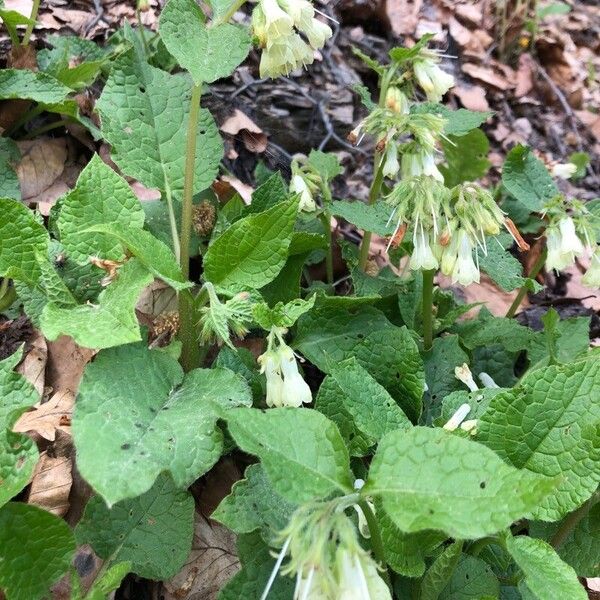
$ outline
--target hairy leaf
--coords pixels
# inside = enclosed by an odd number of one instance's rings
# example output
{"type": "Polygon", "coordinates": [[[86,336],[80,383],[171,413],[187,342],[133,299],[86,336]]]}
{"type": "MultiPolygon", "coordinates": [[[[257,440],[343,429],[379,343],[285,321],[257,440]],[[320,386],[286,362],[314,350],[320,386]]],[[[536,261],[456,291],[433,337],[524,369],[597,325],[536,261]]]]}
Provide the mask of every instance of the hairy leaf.
{"type": "Polygon", "coordinates": [[[25,99],[41,103],[57,103],[62,101],[72,91],[49,74],[23,69],[4,69],[0,71],[0,100],[15,99],[25,99]]]}

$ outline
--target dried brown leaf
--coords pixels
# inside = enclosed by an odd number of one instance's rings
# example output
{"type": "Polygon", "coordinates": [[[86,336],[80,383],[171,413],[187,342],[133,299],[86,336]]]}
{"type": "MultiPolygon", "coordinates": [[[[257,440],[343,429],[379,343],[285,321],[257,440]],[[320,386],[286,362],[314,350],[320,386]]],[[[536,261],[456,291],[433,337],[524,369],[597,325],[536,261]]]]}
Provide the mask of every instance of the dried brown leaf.
{"type": "Polygon", "coordinates": [[[16,369],[22,375],[34,386],[41,398],[44,394],[45,382],[45,372],[48,354],[46,341],[43,335],[37,332],[35,336],[28,344],[29,347],[26,356],[16,369]]]}
{"type": "Polygon", "coordinates": [[[53,341],[47,342],[48,354],[48,358],[46,370],[46,385],[52,388],[55,393],[64,390],[76,393],[86,365],[97,352],[91,349],[83,348],[76,344],[72,338],[67,336],[62,336],[53,341]]]}
{"type": "Polygon", "coordinates": [[[72,462],[70,456],[52,456],[46,451],[41,454],[33,475],[28,496],[28,503],[39,507],[58,516],[64,516],[69,508],[69,495],[72,483],[72,462]]]}
{"type": "Polygon", "coordinates": [[[75,393],[65,390],[57,393],[48,401],[42,404],[38,404],[30,411],[23,414],[14,426],[13,430],[21,433],[35,432],[45,439],[51,441],[55,441],[58,430],[71,434],[71,421],[75,397],[75,393]]]}
{"type": "Polygon", "coordinates": [[[483,82],[501,91],[506,91],[514,87],[514,84],[508,81],[504,75],[502,75],[492,68],[476,65],[471,63],[467,63],[462,65],[463,72],[475,79],[483,82]]]}

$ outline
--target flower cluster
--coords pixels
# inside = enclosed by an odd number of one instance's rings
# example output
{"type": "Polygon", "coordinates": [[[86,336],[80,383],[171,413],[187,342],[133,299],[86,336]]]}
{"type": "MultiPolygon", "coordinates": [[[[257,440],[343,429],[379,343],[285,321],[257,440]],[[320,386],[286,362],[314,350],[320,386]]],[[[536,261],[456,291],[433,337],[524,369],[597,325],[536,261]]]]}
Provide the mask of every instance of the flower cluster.
{"type": "MultiPolygon", "coordinates": [[[[309,599],[332,600],[359,598],[363,600],[391,600],[391,595],[387,585],[379,574],[378,567],[368,552],[363,549],[359,542],[356,528],[343,511],[347,497],[330,502],[314,504],[300,507],[294,514],[287,528],[281,532],[281,538],[284,543],[275,568],[278,569],[284,557],[289,553],[290,560],[281,570],[282,574],[295,575],[296,581],[294,600],[305,600],[309,599]]],[[[262,597],[266,597],[268,588],[262,597]]]]}
{"type": "MultiPolygon", "coordinates": [[[[413,251],[410,260],[410,269],[415,270],[428,270],[439,269],[454,282],[466,286],[480,279],[479,265],[474,259],[474,251],[480,249],[483,254],[487,254],[486,236],[498,234],[504,225],[512,235],[514,231],[488,191],[473,183],[463,183],[449,190],[432,175],[412,176],[400,182],[384,200],[393,207],[389,220],[396,219],[397,225],[392,240],[399,244],[397,233],[412,227],[413,251]]],[[[517,238],[518,244],[523,243],[517,238]]]]}
{"type": "Polygon", "coordinates": [[[311,64],[314,59],[314,51],[320,49],[333,34],[329,26],[315,18],[315,9],[308,0],[259,0],[252,14],[252,28],[259,45],[263,49],[260,65],[260,77],[274,77],[291,72],[300,66],[311,64]],[[307,44],[300,33],[307,39],[307,44]]]}
{"type": "Polygon", "coordinates": [[[212,283],[206,282],[204,287],[208,295],[209,304],[199,310],[200,318],[199,324],[200,330],[200,342],[205,343],[212,343],[225,344],[233,348],[230,338],[231,334],[241,338],[248,332],[248,327],[253,319],[252,314],[253,304],[249,292],[241,292],[235,295],[224,303],[220,301],[212,283]]]}
{"type": "Polygon", "coordinates": [[[261,369],[261,373],[265,374],[267,382],[266,404],[270,407],[299,407],[312,401],[311,390],[300,374],[293,350],[285,343],[283,336],[285,330],[274,327],[267,338],[267,350],[258,359],[261,369]]]}
{"type": "Polygon", "coordinates": [[[592,262],[582,280],[585,285],[595,288],[600,286],[600,248],[595,244],[600,231],[600,224],[597,219],[586,207],[581,201],[573,200],[568,205],[564,198],[560,196],[549,201],[546,205],[543,214],[548,220],[548,225],[545,232],[547,248],[546,268],[558,271],[564,270],[575,262],[576,258],[581,257],[586,251],[592,253],[592,262]]]}
{"type": "Polygon", "coordinates": [[[418,84],[425,93],[429,101],[434,102],[440,102],[442,98],[450,88],[454,86],[454,77],[441,69],[438,65],[441,59],[440,54],[432,49],[423,48],[413,62],[413,70],[415,78],[418,84]]]}

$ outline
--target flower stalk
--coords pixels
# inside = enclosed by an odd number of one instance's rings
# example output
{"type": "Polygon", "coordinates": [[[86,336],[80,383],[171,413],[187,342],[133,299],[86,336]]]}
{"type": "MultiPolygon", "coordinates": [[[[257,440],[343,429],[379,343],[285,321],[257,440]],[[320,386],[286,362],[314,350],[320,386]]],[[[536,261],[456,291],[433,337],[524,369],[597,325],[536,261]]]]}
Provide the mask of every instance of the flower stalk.
{"type": "Polygon", "coordinates": [[[428,351],[432,348],[433,342],[433,294],[435,269],[423,271],[422,313],[423,329],[424,350],[428,351]]]}

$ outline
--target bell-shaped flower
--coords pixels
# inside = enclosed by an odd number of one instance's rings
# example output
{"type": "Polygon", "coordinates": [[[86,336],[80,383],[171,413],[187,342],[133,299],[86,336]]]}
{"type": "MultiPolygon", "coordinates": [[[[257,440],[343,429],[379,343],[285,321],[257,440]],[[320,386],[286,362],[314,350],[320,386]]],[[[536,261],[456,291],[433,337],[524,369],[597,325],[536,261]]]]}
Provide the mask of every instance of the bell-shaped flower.
{"type": "Polygon", "coordinates": [[[459,234],[458,256],[452,274],[452,282],[465,286],[475,282],[479,283],[480,279],[480,273],[478,268],[473,259],[473,244],[465,230],[460,230],[459,234]]]}
{"type": "Polygon", "coordinates": [[[336,569],[338,588],[335,598],[342,600],[391,600],[390,590],[380,575],[376,564],[372,558],[358,546],[349,548],[340,545],[336,553],[336,569]]]}
{"type": "Polygon", "coordinates": [[[444,182],[444,177],[435,164],[435,160],[433,154],[425,151],[417,152],[405,152],[402,157],[402,177],[406,179],[412,177],[417,177],[423,175],[431,176],[439,182],[444,182]]]}
{"type": "Polygon", "coordinates": [[[295,356],[292,350],[286,344],[279,347],[280,366],[283,377],[283,388],[282,392],[283,398],[283,404],[286,406],[299,407],[303,404],[309,404],[312,400],[312,394],[310,388],[299,372],[295,356]]]}
{"type": "Polygon", "coordinates": [[[561,239],[561,254],[569,254],[573,255],[573,261],[575,256],[580,256],[584,251],[584,246],[577,234],[574,221],[571,217],[565,217],[558,223],[561,239]]]}
{"type": "Polygon", "coordinates": [[[440,102],[445,93],[455,84],[454,77],[444,71],[437,65],[437,61],[433,55],[417,59],[414,63],[413,68],[415,77],[419,85],[425,93],[429,101],[434,102],[440,102]]]}
{"type": "Polygon", "coordinates": [[[578,169],[577,165],[573,163],[568,162],[563,164],[560,163],[555,165],[552,169],[552,175],[559,178],[568,179],[572,177],[576,173],[578,169]]]}
{"type": "Polygon", "coordinates": [[[331,37],[333,33],[330,27],[321,21],[315,18],[315,11],[313,5],[307,0],[278,0],[280,5],[292,19],[294,26],[307,37],[312,48],[316,50],[322,48],[327,40],[331,37]]]}
{"type": "Polygon", "coordinates": [[[443,248],[440,267],[443,274],[447,276],[451,276],[457,261],[460,241],[459,231],[455,231],[451,236],[447,245],[443,248]]]}
{"type": "Polygon", "coordinates": [[[595,289],[600,288],[600,249],[597,248],[592,256],[591,263],[583,277],[582,280],[583,285],[595,289]]]}
{"type": "Polygon", "coordinates": [[[384,164],[383,163],[382,172],[385,178],[386,177],[392,178],[396,176],[400,169],[400,164],[398,160],[398,152],[396,144],[390,141],[387,145],[384,164]]]}
{"type": "Polygon", "coordinates": [[[430,245],[429,234],[424,232],[423,228],[421,226],[419,234],[415,231],[413,238],[414,249],[410,259],[410,268],[413,270],[428,270],[437,269],[439,264],[430,245]]]}
{"type": "Polygon", "coordinates": [[[277,0],[260,0],[257,8],[261,10],[265,18],[265,25],[267,37],[267,43],[272,42],[277,38],[281,37],[285,37],[292,33],[293,29],[293,20],[287,12],[281,8],[277,0]]]}
{"type": "Polygon", "coordinates": [[[399,114],[409,114],[410,108],[408,99],[405,93],[398,87],[393,86],[388,89],[386,96],[385,107],[399,114]]]}
{"type": "Polygon", "coordinates": [[[312,50],[301,38],[298,34],[292,33],[284,38],[280,38],[263,49],[259,69],[261,78],[269,77],[273,78],[283,75],[287,75],[299,67],[311,64],[314,60],[314,54],[312,50]]]}
{"type": "Polygon", "coordinates": [[[257,359],[261,367],[261,373],[265,374],[267,382],[266,402],[268,407],[280,407],[284,406],[283,399],[283,379],[281,373],[280,357],[276,351],[267,351],[257,359]]]}
{"type": "Polygon", "coordinates": [[[546,231],[547,249],[546,268],[561,271],[574,263],[576,257],[582,255],[584,251],[584,246],[577,234],[574,221],[571,217],[564,217],[558,223],[558,225],[551,225],[546,231]]]}
{"type": "Polygon", "coordinates": [[[312,212],[316,210],[316,204],[311,191],[303,176],[297,173],[292,176],[289,188],[292,193],[300,194],[299,211],[312,212]]]}

